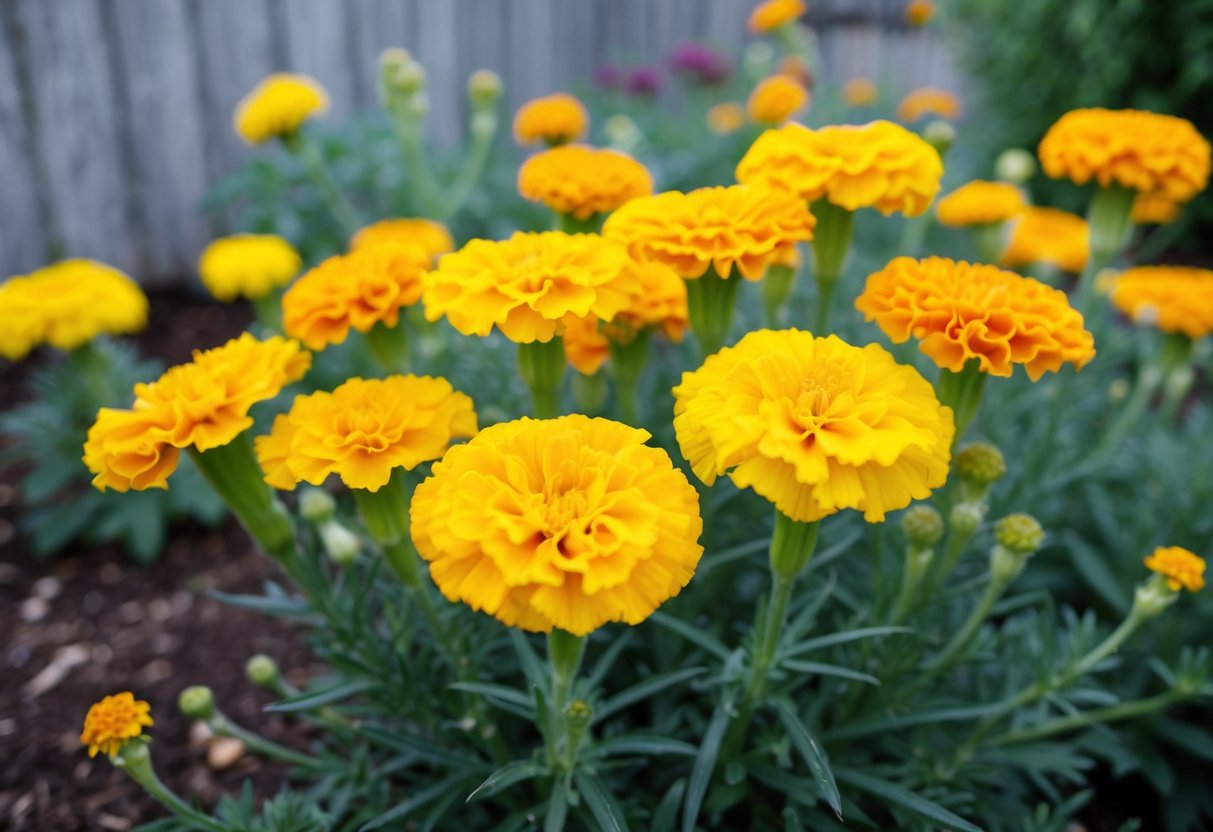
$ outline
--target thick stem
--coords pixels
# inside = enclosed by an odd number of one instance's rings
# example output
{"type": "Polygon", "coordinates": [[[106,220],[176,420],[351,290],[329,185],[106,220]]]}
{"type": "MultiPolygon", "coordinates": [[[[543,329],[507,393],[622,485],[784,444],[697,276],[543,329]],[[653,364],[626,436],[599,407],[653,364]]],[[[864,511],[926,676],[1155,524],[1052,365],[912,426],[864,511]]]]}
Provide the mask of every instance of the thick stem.
{"type": "Polygon", "coordinates": [[[1006,246],[1006,222],[995,222],[973,226],[971,230],[980,261],[984,263],[998,263],[1006,246]]]}
{"type": "Polygon", "coordinates": [[[294,750],[267,739],[233,722],[222,713],[216,712],[207,722],[208,726],[218,735],[231,737],[239,740],[255,753],[305,768],[320,769],[326,767],[323,762],[311,756],[294,750]]]}
{"type": "Polygon", "coordinates": [[[554,212],[553,229],[571,234],[586,233],[596,233],[600,230],[602,222],[602,214],[595,213],[584,219],[579,219],[568,213],[554,212]]]}
{"type": "Polygon", "coordinates": [[[175,815],[212,832],[229,832],[228,827],[196,809],[171,790],[158,778],[151,764],[150,753],[145,743],[134,745],[128,745],[114,761],[115,766],[123,770],[154,799],[175,815]]]}
{"type": "Polygon", "coordinates": [[[518,344],[518,366],[521,377],[531,391],[534,417],[540,419],[554,418],[560,414],[560,385],[565,371],[566,361],[561,337],[556,336],[547,342],[534,342],[518,344]]]}
{"type": "Polygon", "coordinates": [[[592,375],[588,375],[578,372],[573,372],[571,386],[574,400],[579,413],[590,415],[596,415],[602,412],[607,396],[607,384],[605,373],[600,370],[592,375]]]}
{"type": "Polygon", "coordinates": [[[907,546],[905,554],[901,587],[890,618],[890,623],[896,625],[901,623],[908,615],[913,608],[919,588],[928,572],[934,556],[933,549],[907,546]]]}
{"type": "Polygon", "coordinates": [[[283,293],[283,289],[275,289],[263,296],[253,300],[252,304],[257,321],[266,329],[276,333],[283,333],[283,315],[281,303],[283,293]]]}
{"type": "Polygon", "coordinates": [[[701,356],[705,357],[718,351],[725,342],[732,323],[738,290],[742,277],[735,271],[726,278],[721,278],[714,269],[710,268],[698,278],[687,281],[688,309],[691,328],[700,347],[701,356]]]}
{"type": "Polygon", "coordinates": [[[365,489],[351,489],[367,532],[380,548],[389,566],[405,585],[421,593],[425,590],[417,555],[409,541],[409,500],[405,482],[407,475],[402,467],[394,470],[388,483],[377,491],[373,492],[365,489]]]}
{"type": "Polygon", "coordinates": [[[952,447],[955,448],[961,438],[976,416],[980,406],[986,374],[980,371],[977,359],[970,359],[959,372],[941,369],[937,390],[940,402],[953,410],[955,425],[952,447]]]}
{"type": "Polygon", "coordinates": [[[563,758],[563,752],[576,742],[576,738],[570,734],[566,711],[570,702],[574,683],[584,655],[586,639],[582,636],[576,636],[555,627],[548,635],[548,648],[552,687],[549,705],[551,733],[547,749],[549,765],[557,765],[563,758]]]}
{"type": "Polygon", "coordinates": [[[1098,189],[1090,204],[1087,217],[1090,233],[1090,252],[1087,265],[1076,289],[1075,307],[1086,316],[1090,315],[1095,281],[1099,273],[1111,264],[1124,248],[1132,228],[1130,211],[1137,191],[1118,185],[1112,185],[1098,189]]]}
{"type": "Polygon", "coordinates": [[[347,239],[355,233],[360,226],[356,214],[344,194],[331,176],[318,146],[300,130],[281,138],[286,149],[301,160],[313,182],[321,193],[328,208],[347,239]]]}
{"type": "Polygon", "coordinates": [[[826,334],[829,324],[830,306],[836,286],[842,277],[851,242],[854,212],[838,206],[825,199],[820,199],[812,203],[811,209],[817,220],[812,246],[814,265],[814,276],[819,288],[817,305],[815,330],[818,335],[826,334]]]}
{"type": "Polygon", "coordinates": [[[784,310],[787,302],[794,290],[798,270],[794,267],[786,265],[772,265],[768,269],[762,281],[762,298],[764,310],[764,318],[767,325],[773,328],[779,327],[784,316],[784,310]]]}
{"type": "Polygon", "coordinates": [[[634,333],[634,337],[627,344],[620,344],[612,340],[610,344],[611,357],[608,367],[615,381],[615,393],[618,415],[626,423],[634,425],[638,418],[637,403],[637,393],[639,382],[648,359],[651,336],[651,329],[646,327],[634,333]]]}
{"type": "Polygon", "coordinates": [[[404,318],[400,318],[395,325],[390,327],[381,322],[375,324],[365,335],[365,340],[371,356],[383,371],[389,374],[409,372],[410,354],[408,335],[404,318]]]}

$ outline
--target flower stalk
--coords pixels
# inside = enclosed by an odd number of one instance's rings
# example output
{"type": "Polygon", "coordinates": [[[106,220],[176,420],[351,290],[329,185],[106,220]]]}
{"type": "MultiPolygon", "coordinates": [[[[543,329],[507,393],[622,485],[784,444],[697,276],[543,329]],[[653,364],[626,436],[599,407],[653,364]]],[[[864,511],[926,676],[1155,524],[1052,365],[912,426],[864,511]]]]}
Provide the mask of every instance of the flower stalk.
{"type": "Polygon", "coordinates": [[[815,277],[818,287],[818,296],[815,323],[815,334],[825,334],[829,326],[830,306],[835,289],[841,277],[851,242],[854,212],[833,204],[824,198],[811,203],[811,210],[817,221],[812,244],[815,277]]]}
{"type": "Polygon", "coordinates": [[[381,321],[377,323],[366,333],[365,341],[372,357],[383,371],[390,374],[407,372],[410,364],[410,352],[408,334],[404,319],[400,318],[394,326],[388,326],[381,321]]]}
{"type": "Polygon", "coordinates": [[[1132,230],[1131,212],[1136,190],[1114,184],[1099,189],[1093,197],[1088,210],[1087,218],[1090,231],[1090,253],[1087,265],[1077,287],[1076,308],[1086,316],[1090,314],[1096,276],[1115,260],[1127,243],[1132,230]]]}
{"type": "Polygon", "coordinates": [[[554,627],[548,634],[548,650],[551,675],[550,730],[547,739],[547,759],[549,766],[563,768],[567,773],[575,762],[578,747],[588,725],[588,719],[584,719],[580,709],[571,708],[573,686],[584,655],[586,639],[554,627]]]}
{"type": "Polygon", "coordinates": [[[651,328],[645,327],[635,332],[631,340],[626,343],[620,343],[613,339],[610,342],[610,360],[607,367],[615,382],[615,396],[619,416],[625,423],[634,424],[638,419],[637,402],[637,393],[640,379],[648,359],[651,336],[651,328]]]}
{"type": "Polygon", "coordinates": [[[282,137],[282,142],[288,151],[302,162],[309,176],[320,192],[328,209],[347,238],[353,235],[360,226],[356,213],[328,170],[319,147],[299,129],[282,137]]]}
{"type": "Polygon", "coordinates": [[[980,369],[980,363],[975,359],[969,359],[958,373],[945,369],[941,370],[937,386],[937,390],[940,402],[953,410],[955,425],[955,432],[953,439],[953,449],[973,421],[980,407],[986,376],[980,369]]]}
{"type": "Polygon", "coordinates": [[[531,392],[533,405],[533,416],[538,419],[552,419],[560,414],[560,388],[566,365],[566,361],[561,336],[555,336],[546,342],[535,341],[518,345],[518,367],[521,376],[531,392]]]}
{"type": "Polygon", "coordinates": [[[700,347],[701,354],[705,357],[718,351],[724,344],[732,323],[741,276],[736,269],[726,278],[722,278],[710,267],[705,273],[698,278],[687,281],[688,314],[692,330],[700,347]]]}
{"type": "Polygon", "coordinates": [[[229,832],[227,827],[191,806],[162,782],[154,771],[147,742],[129,742],[113,759],[114,767],[124,771],[155,800],[177,816],[204,829],[214,832],[229,832]]]}
{"type": "Polygon", "coordinates": [[[408,497],[405,484],[406,472],[400,467],[393,471],[388,484],[374,492],[364,489],[351,489],[368,534],[379,546],[387,563],[403,584],[423,595],[425,589],[417,556],[409,540],[408,497]]]}
{"type": "Polygon", "coordinates": [[[775,264],[769,267],[762,281],[762,298],[765,320],[768,326],[776,329],[782,321],[787,302],[794,291],[798,268],[787,265],[775,264]]]}
{"type": "Polygon", "coordinates": [[[996,222],[976,225],[972,229],[972,236],[981,262],[995,264],[999,262],[1007,244],[1006,227],[1006,222],[996,222]]]}

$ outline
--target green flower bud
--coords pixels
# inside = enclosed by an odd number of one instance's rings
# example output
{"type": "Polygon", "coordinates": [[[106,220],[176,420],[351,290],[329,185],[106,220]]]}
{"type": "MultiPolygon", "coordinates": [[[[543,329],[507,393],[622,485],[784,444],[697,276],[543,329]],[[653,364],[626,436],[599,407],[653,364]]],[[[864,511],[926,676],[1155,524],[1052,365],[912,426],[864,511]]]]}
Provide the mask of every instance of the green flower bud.
{"type": "Polygon", "coordinates": [[[179,695],[178,704],[180,710],[185,716],[195,719],[209,719],[214,713],[214,696],[212,690],[205,686],[191,686],[183,690],[179,695]]]}
{"type": "Polygon", "coordinates": [[[1179,599],[1180,592],[1170,588],[1164,575],[1156,573],[1151,579],[1138,586],[1135,592],[1134,601],[1134,611],[1145,618],[1153,618],[1179,599]]]}
{"type": "Polygon", "coordinates": [[[999,520],[995,526],[995,536],[998,544],[1017,554],[1030,555],[1039,549],[1043,541],[1044,532],[1039,523],[1030,515],[1020,513],[1009,515],[999,520]]]}
{"type": "Polygon", "coordinates": [[[950,521],[953,529],[953,533],[961,539],[966,540],[974,534],[980,526],[984,518],[986,507],[980,503],[962,502],[954,506],[950,515],[950,521]]]}
{"type": "Polygon", "coordinates": [[[1108,396],[1110,401],[1114,403],[1118,403],[1126,399],[1129,394],[1131,388],[1129,382],[1125,379],[1115,379],[1109,386],[1108,396]]]}
{"type": "Polygon", "coordinates": [[[995,174],[998,179],[1015,184],[1024,184],[1037,173],[1037,163],[1033,154],[1023,148],[1009,148],[1001,153],[998,157],[995,164],[995,174]]]}
{"type": "Polygon", "coordinates": [[[941,156],[946,154],[955,141],[956,135],[955,129],[951,123],[941,120],[933,120],[926,125],[922,132],[922,138],[936,149],[941,156]]]}
{"type": "Polygon", "coordinates": [[[589,724],[592,718],[592,710],[588,703],[582,700],[574,700],[567,705],[564,715],[570,730],[575,731],[580,731],[585,729],[589,724]]]}
{"type": "Polygon", "coordinates": [[[321,488],[309,487],[301,492],[298,503],[301,516],[308,522],[319,524],[327,521],[333,517],[336,506],[334,498],[321,488]]]}
{"type": "Polygon", "coordinates": [[[610,117],[605,121],[603,127],[608,143],[613,147],[626,151],[634,150],[639,144],[643,135],[634,120],[626,115],[618,114],[610,117]]]}
{"type": "Polygon", "coordinates": [[[320,526],[318,530],[326,552],[333,561],[340,566],[347,566],[355,562],[362,548],[362,542],[360,537],[335,520],[330,520],[320,526]]]}
{"type": "Polygon", "coordinates": [[[411,54],[407,49],[396,47],[390,47],[382,51],[379,58],[380,73],[386,77],[390,77],[402,67],[413,61],[411,54]]]}
{"type": "Polygon", "coordinates": [[[389,80],[392,87],[405,94],[412,94],[423,90],[426,85],[427,75],[423,66],[414,60],[410,60],[394,68],[389,80]]]}
{"type": "Polygon", "coordinates": [[[468,95],[473,106],[479,108],[486,108],[491,106],[501,97],[503,85],[500,76],[491,70],[481,69],[472,73],[468,82],[468,95]]]}
{"type": "Polygon", "coordinates": [[[916,549],[924,549],[932,547],[942,539],[945,529],[943,518],[935,508],[926,504],[919,504],[909,508],[902,516],[901,521],[902,528],[911,546],[916,549]]]}
{"type": "Polygon", "coordinates": [[[279,669],[274,659],[264,654],[258,654],[251,657],[245,665],[246,676],[253,684],[268,688],[274,686],[279,678],[279,669]]]}
{"type": "Polygon", "coordinates": [[[956,455],[953,462],[953,469],[961,482],[963,499],[968,502],[983,502],[992,485],[1006,475],[1005,460],[1000,450],[992,444],[983,442],[975,442],[965,446],[956,455]]]}
{"type": "Polygon", "coordinates": [[[753,42],[746,46],[743,52],[743,64],[746,76],[753,79],[762,78],[769,74],[774,66],[775,58],[775,51],[773,47],[764,41],[759,40],[753,42]]]}

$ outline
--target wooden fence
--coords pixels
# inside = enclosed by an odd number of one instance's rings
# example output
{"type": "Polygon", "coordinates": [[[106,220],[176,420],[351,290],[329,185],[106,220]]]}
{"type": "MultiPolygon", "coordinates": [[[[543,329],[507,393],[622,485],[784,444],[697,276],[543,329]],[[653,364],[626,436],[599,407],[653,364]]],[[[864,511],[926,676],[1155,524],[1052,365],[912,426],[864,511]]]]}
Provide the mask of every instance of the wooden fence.
{"type": "MultiPolygon", "coordinates": [[[[505,79],[508,105],[582,81],[605,59],[658,63],[673,44],[698,39],[736,56],[746,41],[745,20],[755,0],[0,0],[0,277],[25,272],[59,256],[100,258],[151,283],[190,274],[198,253],[213,231],[198,206],[209,185],[237,168],[250,154],[230,129],[234,104],[265,74],[282,68],[314,74],[331,91],[333,119],[375,106],[375,69],[378,53],[388,45],[409,48],[426,67],[431,89],[431,129],[438,139],[459,134],[467,74],[485,66],[505,79]]],[[[817,27],[827,79],[894,72],[905,85],[955,86],[950,64],[931,31],[908,31],[902,22],[903,0],[814,0],[808,21],[817,27]]]]}

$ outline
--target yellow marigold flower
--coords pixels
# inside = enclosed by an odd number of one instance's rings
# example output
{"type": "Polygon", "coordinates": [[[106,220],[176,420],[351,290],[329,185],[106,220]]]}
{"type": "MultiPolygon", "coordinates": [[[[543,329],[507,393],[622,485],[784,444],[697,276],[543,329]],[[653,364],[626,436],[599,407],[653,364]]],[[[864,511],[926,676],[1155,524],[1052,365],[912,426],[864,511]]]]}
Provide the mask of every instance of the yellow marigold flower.
{"type": "Polygon", "coordinates": [[[929,0],[910,0],[906,7],[905,12],[907,22],[912,26],[920,27],[925,25],[935,16],[936,10],[934,3],[929,0]]]}
{"type": "Polygon", "coordinates": [[[783,74],[777,74],[765,78],[756,85],[747,102],[747,114],[750,120],[758,124],[781,125],[809,104],[809,93],[799,82],[783,74]]]}
{"type": "Polygon", "coordinates": [[[391,218],[376,222],[359,230],[350,241],[350,250],[358,250],[375,247],[387,243],[420,246],[432,260],[454,250],[455,243],[448,229],[441,223],[423,218],[391,218]]]}
{"type": "Polygon", "coordinates": [[[885,214],[900,212],[909,216],[919,215],[929,207],[939,189],[944,168],[939,153],[918,135],[896,124],[878,120],[865,125],[828,126],[815,130],[793,123],[762,133],[736,167],[737,181],[785,189],[810,202],[822,198],[849,211],[871,206],[885,214]]]}
{"type": "Polygon", "coordinates": [[[466,444],[452,447],[415,492],[411,504],[411,536],[439,589],[449,599],[489,613],[507,625],[541,633],[557,628],[580,637],[613,620],[636,626],[689,582],[703,552],[698,540],[702,530],[697,493],[664,451],[644,445],[650,434],[612,421],[572,415],[550,420],[523,419],[488,427],[466,444]]]}
{"type": "Polygon", "coordinates": [[[551,146],[576,140],[586,132],[589,122],[589,116],[580,100],[568,93],[556,93],[551,95],[534,99],[522,105],[516,113],[513,125],[515,139],[521,146],[543,141],[551,146]]]}
{"type": "Polygon", "coordinates": [[[748,20],[749,31],[756,34],[762,34],[770,32],[784,25],[800,18],[808,10],[803,0],[763,0],[752,12],[748,20]]]}
{"type": "Polygon", "coordinates": [[[870,106],[875,103],[877,96],[877,90],[875,85],[869,78],[852,78],[844,84],[842,91],[843,100],[849,107],[863,107],[870,106]]]}
{"type": "Polygon", "coordinates": [[[1114,280],[1111,298],[1113,305],[1124,314],[1135,321],[1148,322],[1163,332],[1181,333],[1194,340],[1213,332],[1213,271],[1199,268],[1171,266],[1144,266],[1128,269],[1114,280]]]}
{"type": "Polygon", "coordinates": [[[347,487],[376,491],[388,483],[394,468],[412,469],[421,463],[442,457],[454,438],[474,436],[477,426],[472,400],[441,378],[394,375],[384,379],[350,379],[332,391],[297,397],[288,413],[277,416],[270,434],[255,438],[257,458],[266,473],[265,481],[276,489],[293,490],[300,481],[319,486],[335,472],[347,487]]]}
{"type": "Polygon", "coordinates": [[[229,302],[241,297],[251,300],[259,299],[287,283],[298,274],[302,266],[302,259],[296,250],[284,238],[271,234],[241,234],[213,240],[204,250],[199,261],[199,274],[203,283],[213,296],[220,301],[229,302]]]}
{"type": "Polygon", "coordinates": [[[912,91],[905,96],[898,105],[897,116],[899,120],[908,124],[915,122],[927,115],[933,115],[952,121],[961,115],[961,106],[956,96],[949,91],[933,88],[919,88],[912,91]]]}
{"type": "Polygon", "coordinates": [[[1015,218],[1011,227],[1008,245],[1001,258],[1002,265],[1013,267],[1028,266],[1035,263],[1051,264],[1065,271],[1079,274],[1085,269],[1090,250],[1089,225],[1083,217],[1057,209],[1028,206],[1015,218]]]}
{"type": "Polygon", "coordinates": [[[83,461],[88,469],[95,474],[92,483],[98,490],[112,489],[119,492],[140,491],[150,488],[168,489],[167,479],[176,469],[179,459],[179,449],[169,444],[169,433],[174,424],[172,413],[158,409],[128,410],[101,408],[93,425],[89,429],[84,447],[83,461]]]}
{"type": "Polygon", "coordinates": [[[1188,120],[1139,110],[1112,110],[1093,108],[1070,111],[1063,116],[1045,133],[1038,150],[1043,170],[1052,178],[1068,178],[1081,185],[1093,179],[1103,188],[1115,184],[1142,192],[1161,193],[1178,202],[1186,202],[1206,187],[1210,166],[1210,144],[1188,120]]]}
{"type": "Polygon", "coordinates": [[[547,342],[559,334],[565,318],[591,316],[608,321],[628,305],[639,289],[635,278],[626,267],[628,258],[622,248],[594,234],[567,234],[562,232],[516,233],[507,241],[472,240],[457,252],[444,256],[428,278],[424,296],[426,318],[432,322],[444,316],[462,334],[487,336],[495,325],[507,338],[518,343],[547,342]]]}
{"type": "Polygon", "coordinates": [[[633,198],[652,194],[653,179],[645,167],[626,153],[611,149],[600,149],[582,145],[570,144],[552,148],[531,156],[520,168],[517,183],[519,194],[530,201],[542,203],[558,213],[570,215],[579,220],[585,220],[596,214],[611,212],[633,198]]]}
{"type": "Polygon", "coordinates": [[[584,375],[595,375],[610,356],[610,341],[601,326],[601,322],[596,318],[590,316],[583,318],[571,318],[566,321],[562,339],[562,344],[566,359],[571,366],[584,375]]]}
{"type": "Polygon", "coordinates": [[[727,101],[711,106],[706,115],[706,123],[709,130],[718,135],[727,135],[735,132],[743,127],[745,122],[745,110],[738,102],[727,101]]]}
{"type": "Polygon", "coordinates": [[[249,144],[260,144],[274,138],[283,138],[292,134],[313,115],[325,113],[329,103],[326,91],[316,80],[306,75],[286,73],[275,73],[264,79],[238,104],[234,120],[235,131],[249,144]]]}
{"type": "Polygon", "coordinates": [[[80,740],[88,749],[90,758],[95,757],[98,752],[103,752],[112,759],[132,740],[141,736],[143,728],[154,725],[148,701],[135,700],[133,693],[127,691],[105,697],[91,706],[86,716],[80,740]]]}
{"type": "Polygon", "coordinates": [[[68,259],[42,268],[23,276],[15,276],[0,284],[0,355],[12,360],[18,360],[43,343],[64,351],[76,349],[103,334],[125,334],[139,331],[147,325],[148,301],[137,284],[118,270],[98,262],[85,259],[68,259]]]}
{"type": "Polygon", "coordinates": [[[380,322],[390,328],[398,323],[400,309],[417,303],[422,294],[423,279],[430,265],[430,256],[420,246],[395,243],[382,243],[328,258],[304,274],[283,296],[283,319],[286,333],[314,350],[345,341],[351,328],[365,334],[380,322]]]}
{"type": "Polygon", "coordinates": [[[912,336],[919,341],[919,349],[941,367],[958,373],[970,359],[978,359],[982,373],[1010,377],[1015,364],[1022,364],[1033,382],[1047,371],[1056,371],[1066,362],[1079,370],[1095,357],[1093,336],[1085,329],[1082,315],[1070,306],[1066,294],[1036,280],[991,266],[935,257],[920,260],[898,256],[882,270],[871,275],[855,304],[868,321],[874,321],[894,343],[903,343],[912,336]]]}
{"type": "Polygon", "coordinates": [[[1175,591],[1185,588],[1193,592],[1199,591],[1205,586],[1204,575],[1206,563],[1201,557],[1182,547],[1157,547],[1154,552],[1143,561],[1150,570],[1165,577],[1170,588],[1175,591]]]}
{"type": "Polygon", "coordinates": [[[936,215],[941,224],[954,227],[1000,223],[1015,217],[1028,206],[1019,187],[1009,183],[974,180],[962,186],[939,200],[936,206],[936,215]]]}
{"type": "Polygon", "coordinates": [[[1139,192],[1136,196],[1132,205],[1131,214],[1131,221],[1136,224],[1143,225],[1148,224],[1161,225],[1168,224],[1176,220],[1180,213],[1181,205],[1164,193],[1158,192],[1139,192]]]}
{"type": "Polygon", "coordinates": [[[702,188],[686,193],[671,191],[631,201],[609,217],[604,225],[603,235],[626,245],[634,259],[664,263],[685,279],[699,278],[711,267],[721,278],[728,278],[734,265],[747,280],[759,280],[770,263],[781,257],[798,242],[811,239],[816,222],[802,200],[784,192],[761,187],[739,185],[702,188]]]}
{"type": "Polygon", "coordinates": [[[911,367],[898,365],[887,351],[875,343],[859,349],[834,336],[820,338],[799,330],[761,330],[745,335],[736,345],[709,356],[699,370],[684,374],[675,391],[675,437],[696,475],[708,485],[727,472],[737,487],[753,489],[793,521],[810,522],[847,508],[861,509],[869,522],[881,522],[888,512],[906,507],[912,500],[924,499],[947,479],[954,426],[952,411],[938,402],[932,386],[911,367]]]}

